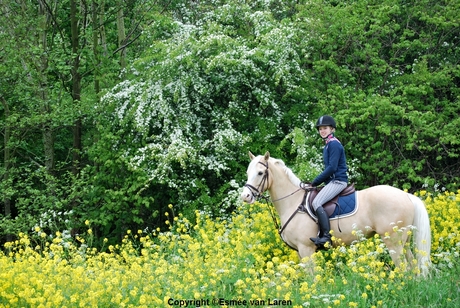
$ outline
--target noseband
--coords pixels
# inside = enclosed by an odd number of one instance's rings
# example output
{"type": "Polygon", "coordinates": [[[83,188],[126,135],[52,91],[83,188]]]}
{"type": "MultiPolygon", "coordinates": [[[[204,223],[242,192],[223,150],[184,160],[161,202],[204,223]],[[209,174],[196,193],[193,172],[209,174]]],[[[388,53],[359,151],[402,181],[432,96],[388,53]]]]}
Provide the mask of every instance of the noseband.
{"type": "Polygon", "coordinates": [[[252,194],[254,199],[257,200],[263,193],[263,189],[265,185],[266,182],[267,184],[267,189],[268,187],[268,179],[269,175],[268,168],[268,161],[267,164],[263,164],[265,163],[259,161],[258,163],[262,164],[265,168],[266,168],[263,176],[262,179],[257,188],[247,183],[243,186],[246,187],[248,187],[252,194]]]}

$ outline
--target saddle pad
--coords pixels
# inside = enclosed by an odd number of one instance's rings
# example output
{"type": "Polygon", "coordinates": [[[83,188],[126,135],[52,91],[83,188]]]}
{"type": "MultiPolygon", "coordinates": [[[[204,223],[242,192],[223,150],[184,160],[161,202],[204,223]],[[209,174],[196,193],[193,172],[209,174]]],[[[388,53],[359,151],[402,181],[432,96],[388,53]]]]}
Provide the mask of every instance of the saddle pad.
{"type": "Polygon", "coordinates": [[[338,205],[330,216],[329,218],[331,219],[341,215],[345,215],[350,213],[354,211],[356,208],[356,192],[346,196],[340,196],[338,199],[338,205]]]}

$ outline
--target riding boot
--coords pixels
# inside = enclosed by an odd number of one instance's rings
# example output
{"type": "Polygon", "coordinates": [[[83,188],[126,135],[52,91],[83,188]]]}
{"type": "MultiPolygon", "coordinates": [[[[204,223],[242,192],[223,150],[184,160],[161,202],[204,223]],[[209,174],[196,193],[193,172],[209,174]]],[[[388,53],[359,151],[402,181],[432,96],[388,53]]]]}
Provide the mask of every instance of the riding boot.
{"type": "Polygon", "coordinates": [[[316,209],[316,213],[318,220],[320,233],[319,231],[319,237],[314,238],[310,238],[318,247],[322,249],[327,248],[323,246],[328,242],[329,242],[329,247],[331,247],[332,243],[330,232],[330,227],[329,218],[327,214],[322,206],[319,206],[317,210],[316,209]]]}

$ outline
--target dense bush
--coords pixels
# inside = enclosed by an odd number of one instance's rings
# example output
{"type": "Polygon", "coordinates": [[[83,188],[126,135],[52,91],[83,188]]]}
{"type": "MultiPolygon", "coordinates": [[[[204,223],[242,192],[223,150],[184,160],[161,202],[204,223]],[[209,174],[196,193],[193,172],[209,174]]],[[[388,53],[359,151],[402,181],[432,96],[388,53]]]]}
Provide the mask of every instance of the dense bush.
{"type": "Polygon", "coordinates": [[[81,13],[81,44],[78,55],[72,52],[71,28],[64,17],[69,10],[67,1],[54,8],[19,6],[16,2],[5,6],[3,26],[10,31],[0,33],[6,47],[0,50],[2,79],[0,83],[0,124],[3,136],[0,190],[4,207],[1,236],[29,230],[39,221],[47,228],[79,231],[85,219],[92,219],[95,236],[119,240],[126,230],[164,225],[161,215],[171,203],[192,220],[196,209],[204,210],[216,217],[231,213],[245,176],[248,149],[257,154],[269,150],[274,156],[282,158],[303,180],[311,180],[321,169],[321,142],[313,126],[318,116],[331,113],[338,122],[337,136],[346,148],[351,178],[359,188],[379,184],[388,184],[413,191],[419,189],[456,189],[460,180],[459,149],[459,42],[458,5],[448,1],[407,3],[395,0],[338,2],[334,1],[268,1],[212,0],[195,2],[179,1],[157,1],[146,9],[146,1],[121,2],[106,12],[102,2],[81,13]],[[76,96],[72,87],[76,77],[81,77],[81,94],[76,96]],[[123,20],[129,30],[123,40],[123,20]]]}

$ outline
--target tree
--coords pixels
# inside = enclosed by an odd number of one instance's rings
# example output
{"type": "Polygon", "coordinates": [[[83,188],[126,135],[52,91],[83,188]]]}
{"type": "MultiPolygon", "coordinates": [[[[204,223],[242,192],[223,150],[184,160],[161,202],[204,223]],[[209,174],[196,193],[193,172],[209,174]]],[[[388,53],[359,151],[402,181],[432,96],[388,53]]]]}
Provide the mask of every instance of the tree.
{"type": "Polygon", "coordinates": [[[276,154],[277,144],[285,136],[284,114],[297,104],[303,90],[298,86],[302,81],[302,72],[299,67],[300,57],[295,47],[298,37],[290,23],[282,24],[267,11],[253,9],[248,5],[243,6],[233,3],[223,6],[218,12],[202,13],[199,25],[172,23],[165,30],[160,22],[148,30],[152,33],[165,33],[161,41],[157,41],[135,62],[125,80],[104,96],[99,110],[100,139],[93,149],[99,156],[91,156],[97,163],[99,170],[87,169],[88,174],[102,174],[93,185],[106,193],[94,193],[86,199],[101,206],[102,211],[93,212],[92,220],[102,225],[118,225],[117,218],[122,214],[125,224],[139,224],[143,227],[161,225],[164,219],[158,214],[168,210],[168,204],[173,204],[182,212],[193,214],[196,209],[204,209],[216,215],[220,215],[232,209],[238,196],[239,181],[244,177],[248,148],[257,151],[268,148],[276,154]]]}
{"type": "Polygon", "coordinates": [[[306,31],[320,38],[308,42],[311,57],[306,61],[315,91],[310,92],[309,100],[318,104],[322,113],[331,113],[337,116],[342,137],[349,157],[360,161],[359,174],[363,175],[359,184],[367,186],[385,183],[405,188],[418,189],[425,185],[447,185],[458,181],[459,173],[457,137],[451,139],[452,129],[447,134],[445,129],[457,124],[459,111],[458,96],[458,57],[459,31],[458,22],[455,17],[460,7],[450,2],[439,2],[423,1],[412,4],[404,4],[397,1],[389,0],[382,2],[356,2],[328,5],[312,0],[302,8],[299,16],[305,19],[314,16],[320,16],[304,26],[306,31]]]}
{"type": "MultiPolygon", "coordinates": [[[[107,14],[104,9],[111,1],[93,1],[88,8],[86,2],[73,0],[61,1],[41,0],[37,2],[23,0],[1,3],[2,17],[0,27],[0,34],[5,45],[0,51],[2,76],[0,97],[2,102],[0,113],[2,118],[1,127],[4,137],[2,147],[2,196],[5,212],[2,218],[3,234],[16,233],[16,230],[27,230],[39,223],[43,216],[69,211],[71,206],[78,206],[82,196],[76,189],[80,184],[79,172],[84,164],[88,163],[85,151],[95,133],[92,114],[100,92],[113,86],[120,74],[120,65],[113,59],[118,52],[116,18],[112,18],[121,7],[110,8],[107,14]],[[110,29],[109,34],[105,30],[106,26],[110,29]]],[[[68,228],[67,218],[59,217],[57,228],[68,228]]],[[[139,1],[132,1],[125,11],[138,10],[139,1]]],[[[135,34],[141,31],[138,23],[135,30],[128,28],[129,33],[135,34]]],[[[74,219],[71,223],[78,225],[78,220],[74,219]]],[[[119,6],[126,4],[118,2],[119,6]]]]}

